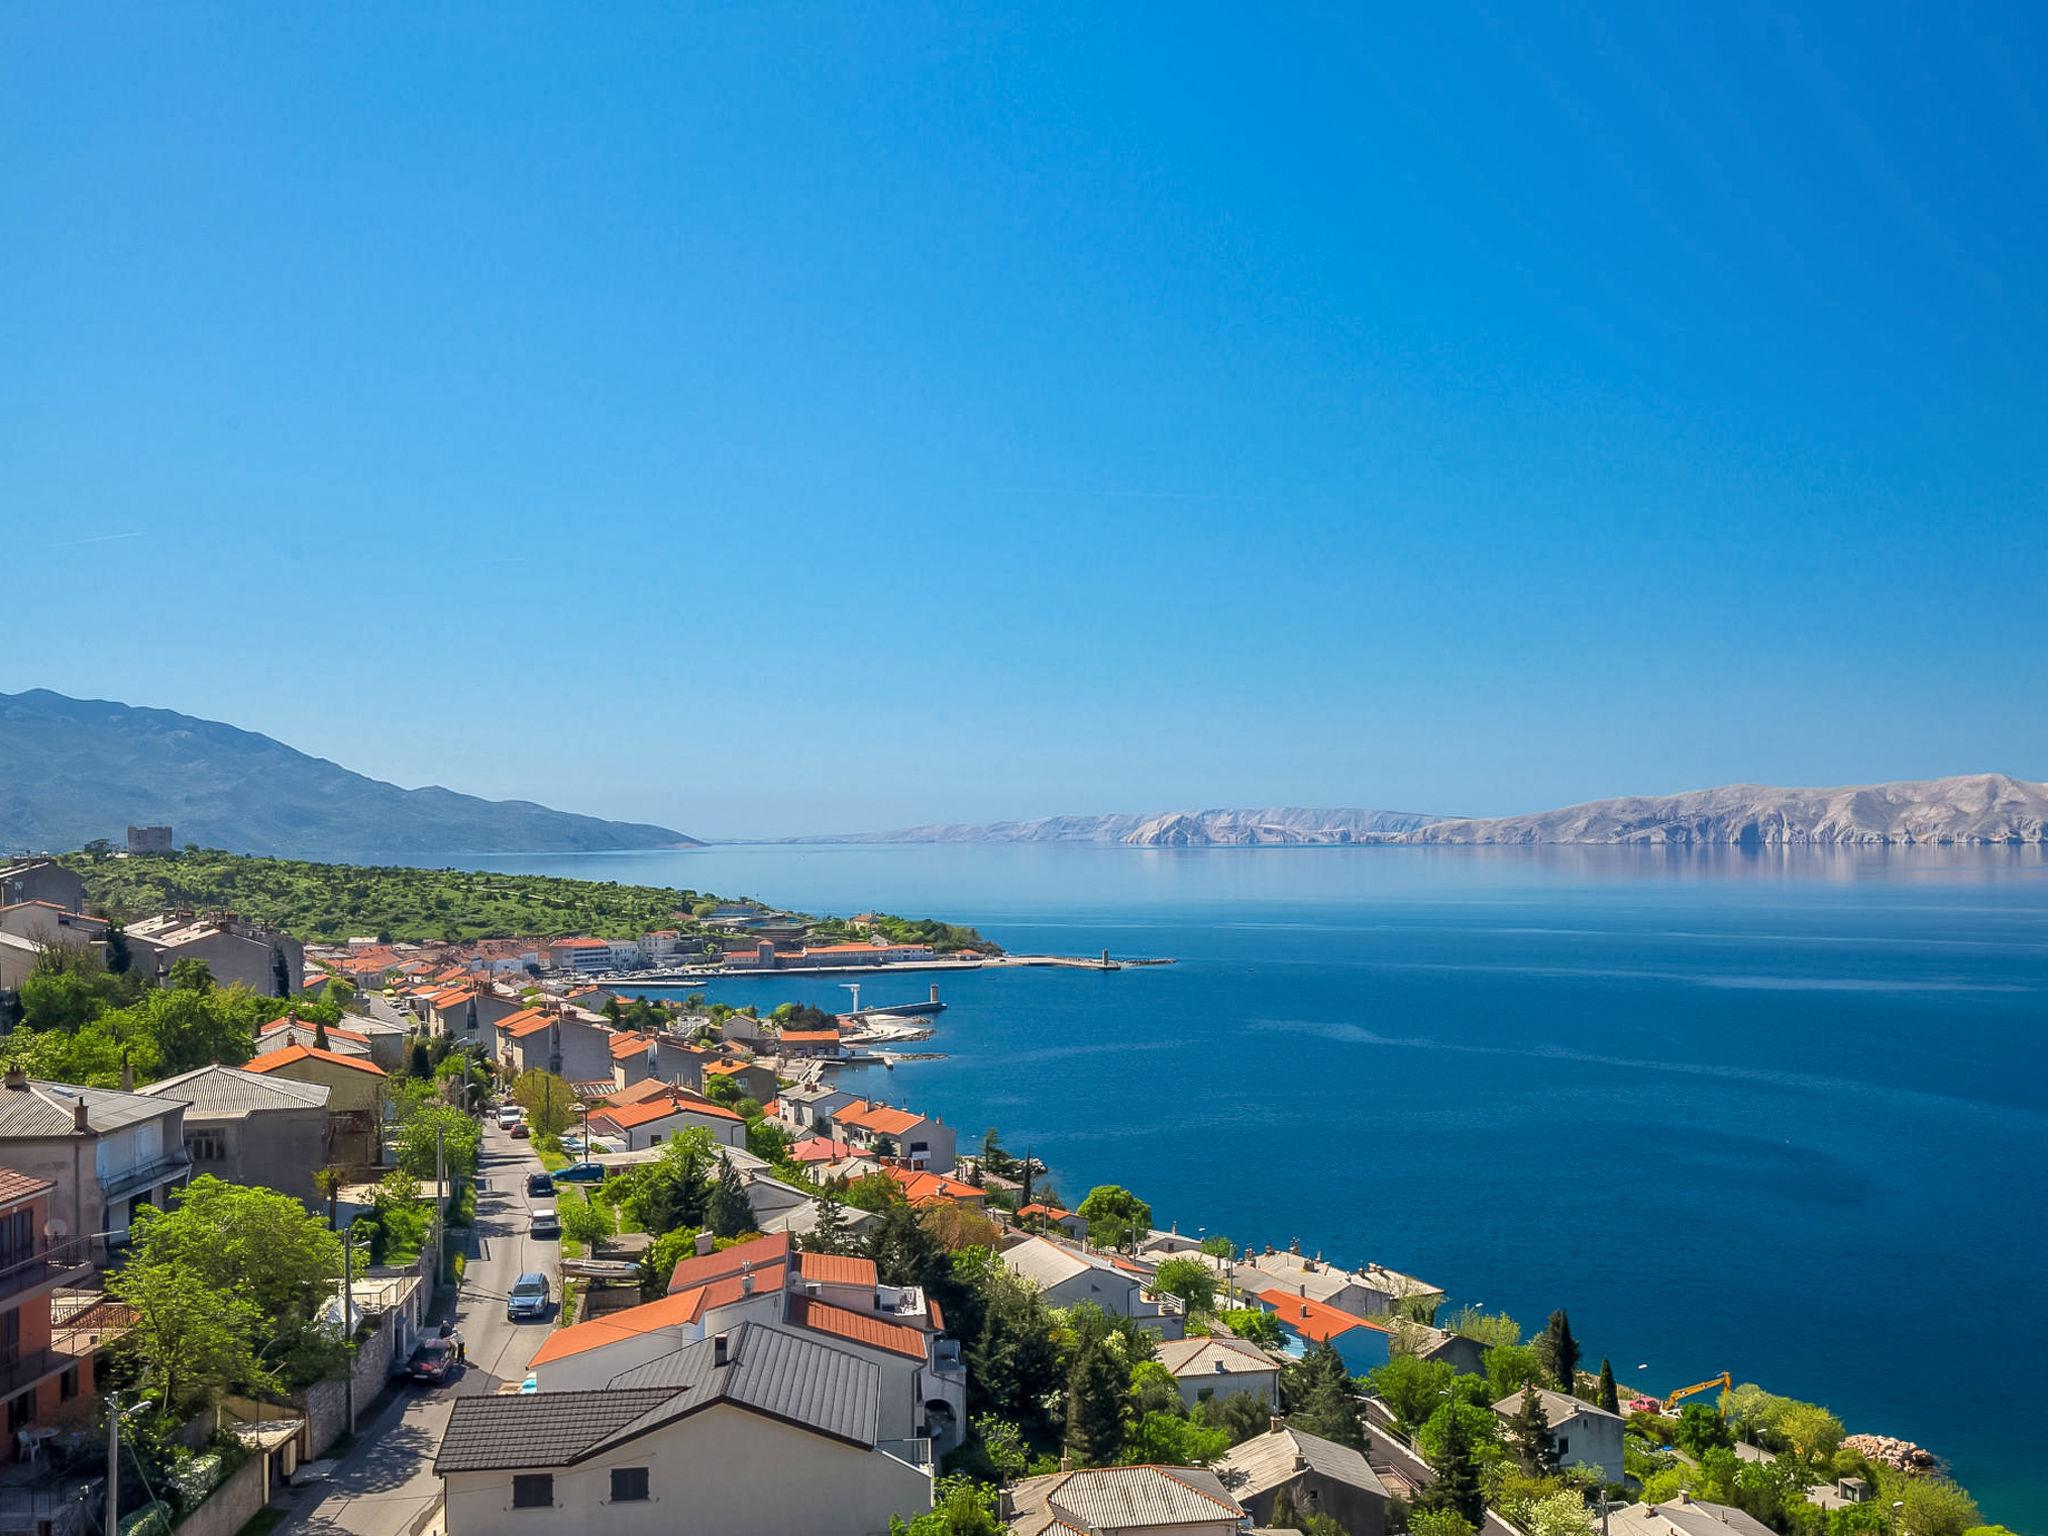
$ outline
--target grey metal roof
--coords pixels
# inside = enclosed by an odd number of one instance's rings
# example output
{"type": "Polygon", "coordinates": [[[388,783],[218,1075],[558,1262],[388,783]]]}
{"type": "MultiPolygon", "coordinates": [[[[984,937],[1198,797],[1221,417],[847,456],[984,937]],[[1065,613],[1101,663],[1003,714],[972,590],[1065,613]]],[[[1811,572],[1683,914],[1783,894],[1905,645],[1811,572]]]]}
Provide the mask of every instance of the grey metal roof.
{"type": "Polygon", "coordinates": [[[564,1466],[586,1449],[673,1396],[666,1390],[622,1391],[592,1391],[463,1397],[456,1399],[435,1462],[436,1473],[564,1466]]]}
{"type": "Polygon", "coordinates": [[[144,1086],[140,1094],[177,1100],[202,1114],[224,1115],[266,1110],[324,1108],[331,1092],[327,1086],[250,1072],[216,1063],[144,1086]]]}
{"type": "Polygon", "coordinates": [[[1216,1476],[1199,1468],[1134,1466],[1082,1470],[1026,1480],[1015,1486],[1012,1497],[1021,1516],[1050,1512],[1083,1530],[1184,1525],[1216,1525],[1241,1519],[1244,1512],[1216,1476]]]}
{"type": "Polygon", "coordinates": [[[1287,1426],[1239,1443],[1213,1467],[1220,1480],[1237,1495],[1255,1496],[1276,1488],[1311,1470],[1325,1478],[1386,1497],[1388,1490],[1361,1452],[1287,1426]],[[1307,1463],[1306,1469],[1297,1465],[1297,1457],[1307,1463]]]}
{"type": "Polygon", "coordinates": [[[609,1443],[627,1439],[720,1401],[726,1402],[869,1449],[876,1443],[881,1374],[876,1363],[807,1335],[762,1323],[747,1323],[727,1333],[728,1361],[723,1367],[715,1363],[716,1339],[705,1339],[612,1379],[611,1391],[659,1388],[670,1394],[669,1401],[607,1437],[609,1443]]]}
{"type": "Polygon", "coordinates": [[[82,1098],[86,1105],[90,1133],[99,1134],[175,1113],[182,1107],[177,1103],[139,1093],[30,1080],[24,1086],[0,1088],[0,1139],[66,1137],[75,1134],[75,1104],[82,1098]]]}
{"type": "Polygon", "coordinates": [[[339,1027],[368,1035],[386,1034],[403,1036],[410,1033],[405,1026],[383,1020],[367,1014],[345,1011],[340,1018],[339,1027]]]}

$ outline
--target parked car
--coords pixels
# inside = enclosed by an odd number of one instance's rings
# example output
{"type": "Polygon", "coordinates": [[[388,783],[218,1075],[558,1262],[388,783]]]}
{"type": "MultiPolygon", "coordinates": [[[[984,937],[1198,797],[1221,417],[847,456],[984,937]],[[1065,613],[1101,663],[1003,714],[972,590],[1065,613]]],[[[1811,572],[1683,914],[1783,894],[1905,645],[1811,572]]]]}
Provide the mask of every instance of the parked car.
{"type": "Polygon", "coordinates": [[[545,1319],[551,1298],[549,1282],[544,1274],[529,1272],[519,1276],[508,1293],[507,1308],[507,1319],[515,1322],[524,1318],[545,1319]]]}
{"type": "Polygon", "coordinates": [[[523,1112],[515,1106],[506,1105],[499,1108],[497,1112],[497,1123],[500,1129],[508,1131],[523,1120],[523,1112]]]}
{"type": "Polygon", "coordinates": [[[531,1214],[530,1235],[535,1238],[558,1238],[561,1233],[556,1209],[551,1206],[540,1206],[534,1208],[531,1214]]]}
{"type": "Polygon", "coordinates": [[[528,1139],[530,1135],[530,1128],[526,1122],[522,1120],[513,1123],[509,1128],[509,1135],[515,1139],[528,1139]]]}
{"type": "Polygon", "coordinates": [[[455,1347],[448,1339],[432,1339],[421,1344],[411,1355],[407,1373],[411,1380],[427,1385],[439,1385],[448,1380],[455,1368],[455,1347]]]}
{"type": "Polygon", "coordinates": [[[551,1177],[545,1170],[531,1174],[527,1181],[527,1191],[528,1195],[548,1196],[553,1193],[554,1185],[551,1177]]]}
{"type": "Polygon", "coordinates": [[[594,1162],[585,1161],[569,1165],[553,1173],[552,1177],[555,1184],[572,1183],[601,1183],[605,1176],[605,1168],[594,1162]]]}

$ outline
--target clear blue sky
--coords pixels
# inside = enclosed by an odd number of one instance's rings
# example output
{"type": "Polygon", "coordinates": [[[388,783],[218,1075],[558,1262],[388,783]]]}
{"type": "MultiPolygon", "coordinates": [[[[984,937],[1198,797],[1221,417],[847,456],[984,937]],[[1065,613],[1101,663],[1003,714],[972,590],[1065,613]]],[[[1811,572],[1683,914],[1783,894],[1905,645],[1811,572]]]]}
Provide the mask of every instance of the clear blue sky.
{"type": "Polygon", "coordinates": [[[0,611],[0,688],[48,687],[222,717],[375,774],[729,834],[873,828],[917,820],[1292,802],[1489,814],[1734,780],[1828,783],[1990,769],[2048,778],[2048,409],[2048,51],[2039,7],[1333,7],[1326,11],[1098,8],[523,6],[9,6],[0,12],[0,611]]]}

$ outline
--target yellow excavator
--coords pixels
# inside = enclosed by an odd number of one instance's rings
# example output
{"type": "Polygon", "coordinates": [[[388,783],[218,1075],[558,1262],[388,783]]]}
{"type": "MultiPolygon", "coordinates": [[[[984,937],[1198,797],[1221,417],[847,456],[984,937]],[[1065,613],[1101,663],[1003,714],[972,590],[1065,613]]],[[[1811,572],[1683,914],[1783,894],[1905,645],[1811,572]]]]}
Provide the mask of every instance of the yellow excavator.
{"type": "Polygon", "coordinates": [[[1680,1388],[1667,1395],[1663,1401],[1663,1412],[1670,1415],[1680,1402],[1688,1398],[1712,1388],[1718,1387],[1724,1390],[1732,1390],[1732,1375],[1725,1371],[1715,1377],[1680,1388]]]}

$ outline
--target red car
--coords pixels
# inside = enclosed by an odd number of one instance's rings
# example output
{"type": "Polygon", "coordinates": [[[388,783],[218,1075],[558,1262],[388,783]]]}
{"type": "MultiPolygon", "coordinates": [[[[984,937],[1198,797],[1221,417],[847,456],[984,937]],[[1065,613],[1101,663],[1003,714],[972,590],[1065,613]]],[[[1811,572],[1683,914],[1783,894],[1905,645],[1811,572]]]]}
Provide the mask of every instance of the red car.
{"type": "Polygon", "coordinates": [[[526,1139],[530,1137],[530,1128],[526,1122],[521,1121],[510,1126],[509,1135],[515,1139],[526,1139]]]}
{"type": "Polygon", "coordinates": [[[455,1346],[447,1339],[434,1339],[421,1344],[409,1360],[407,1373],[412,1380],[429,1385],[438,1385],[446,1381],[455,1367],[455,1346]]]}

